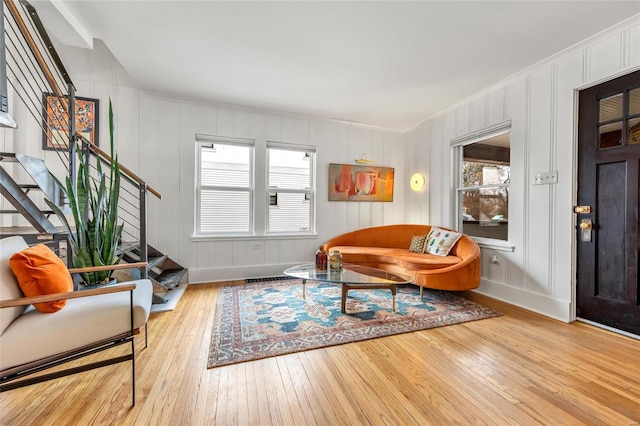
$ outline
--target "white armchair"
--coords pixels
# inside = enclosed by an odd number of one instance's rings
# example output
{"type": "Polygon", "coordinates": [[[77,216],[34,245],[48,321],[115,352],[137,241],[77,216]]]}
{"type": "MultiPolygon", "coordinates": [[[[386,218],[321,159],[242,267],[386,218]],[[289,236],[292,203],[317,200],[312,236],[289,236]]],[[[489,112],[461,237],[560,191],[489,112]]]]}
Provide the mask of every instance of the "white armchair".
{"type": "MultiPolygon", "coordinates": [[[[135,357],[134,336],[145,326],[145,348],[146,344],[146,325],[152,301],[152,285],[148,278],[95,289],[31,297],[24,296],[9,265],[9,258],[15,253],[28,247],[22,237],[10,237],[0,240],[0,393],[9,390],[121,362],[131,361],[133,405],[135,405],[135,357]],[[117,346],[128,343],[131,347],[130,353],[30,378],[31,374],[117,346]],[[65,307],[54,313],[42,313],[33,308],[32,304],[67,299],[65,307]]],[[[136,266],[124,265],[130,268],[136,266]]]]}

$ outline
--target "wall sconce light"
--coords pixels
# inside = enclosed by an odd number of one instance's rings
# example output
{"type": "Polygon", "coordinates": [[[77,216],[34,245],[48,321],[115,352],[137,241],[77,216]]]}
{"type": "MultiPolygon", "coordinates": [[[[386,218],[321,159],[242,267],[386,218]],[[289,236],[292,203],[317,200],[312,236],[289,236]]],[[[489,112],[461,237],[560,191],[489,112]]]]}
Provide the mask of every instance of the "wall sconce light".
{"type": "Polygon", "coordinates": [[[376,161],[367,159],[366,154],[367,153],[362,153],[361,157],[357,159],[355,159],[355,162],[361,164],[371,164],[376,163],[374,162],[376,161]]]}
{"type": "Polygon", "coordinates": [[[420,173],[415,173],[411,176],[410,181],[410,186],[412,190],[417,192],[418,191],[422,190],[425,184],[425,180],[424,176],[420,173]]]}

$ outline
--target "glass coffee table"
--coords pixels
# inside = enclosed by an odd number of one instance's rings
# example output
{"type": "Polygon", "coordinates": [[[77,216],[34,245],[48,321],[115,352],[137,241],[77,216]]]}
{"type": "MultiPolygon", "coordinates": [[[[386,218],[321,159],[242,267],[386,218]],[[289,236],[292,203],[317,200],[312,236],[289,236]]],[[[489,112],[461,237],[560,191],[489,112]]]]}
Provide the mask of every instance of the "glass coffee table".
{"type": "Polygon", "coordinates": [[[309,263],[292,267],[284,271],[285,275],[301,279],[302,281],[303,298],[306,298],[306,281],[311,280],[337,284],[341,284],[342,288],[341,307],[341,312],[346,314],[346,300],[348,291],[354,289],[387,289],[391,291],[392,297],[392,311],[395,312],[395,307],[396,285],[410,283],[412,279],[408,276],[389,272],[375,268],[351,264],[343,264],[342,271],[317,270],[314,264],[309,263]]]}

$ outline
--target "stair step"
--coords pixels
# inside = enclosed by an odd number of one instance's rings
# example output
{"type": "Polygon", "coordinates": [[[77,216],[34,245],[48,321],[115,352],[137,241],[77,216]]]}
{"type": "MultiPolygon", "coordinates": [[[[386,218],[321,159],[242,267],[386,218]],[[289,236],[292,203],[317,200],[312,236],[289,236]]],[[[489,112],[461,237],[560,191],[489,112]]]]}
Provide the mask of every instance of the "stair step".
{"type": "Polygon", "coordinates": [[[163,286],[157,281],[151,277],[148,278],[152,281],[153,289],[153,293],[159,296],[164,297],[169,290],[163,286]]]}
{"type": "Polygon", "coordinates": [[[40,190],[40,188],[38,185],[34,184],[19,184],[19,187],[23,189],[32,190],[40,190]]]}
{"type": "Polygon", "coordinates": [[[52,176],[44,161],[40,158],[32,157],[17,153],[15,156],[16,160],[20,163],[23,168],[37,185],[46,197],[62,209],[65,214],[71,213],[67,205],[65,205],[64,190],[52,176]]]}
{"type": "MultiPolygon", "coordinates": [[[[0,210],[0,214],[22,214],[22,212],[17,210],[0,210]]],[[[44,215],[48,217],[50,215],[54,214],[56,213],[50,210],[40,210],[40,212],[44,215]]]]}
{"type": "Polygon", "coordinates": [[[165,288],[169,290],[178,286],[182,283],[180,282],[187,272],[187,269],[181,269],[165,270],[157,276],[150,275],[152,278],[165,288]]]}
{"type": "Polygon", "coordinates": [[[151,312],[152,314],[171,311],[174,310],[189,284],[184,284],[179,287],[160,296],[157,298],[163,300],[162,304],[154,302],[151,307],[151,312]]]}
{"type": "Polygon", "coordinates": [[[148,264],[147,269],[150,270],[157,267],[161,267],[163,262],[167,259],[168,255],[161,255],[163,256],[153,257],[149,257],[148,260],[148,264]]]}
{"type": "Polygon", "coordinates": [[[12,153],[0,152],[0,161],[7,162],[16,162],[18,161],[15,156],[15,153],[12,153]]]}
{"type": "Polygon", "coordinates": [[[168,302],[168,299],[158,295],[159,294],[154,293],[152,296],[152,304],[164,304],[168,302]]]}
{"type": "MultiPolygon", "coordinates": [[[[147,245],[147,256],[150,257],[156,257],[161,256],[164,254],[150,245],[147,245]]],[[[134,254],[138,256],[140,255],[140,249],[139,244],[129,244],[126,251],[130,253],[134,254]]]]}
{"type": "MultiPolygon", "coordinates": [[[[147,269],[149,270],[160,265],[167,259],[167,255],[161,255],[156,257],[148,256],[147,262],[148,264],[147,269]]],[[[128,263],[132,263],[139,262],[140,260],[139,252],[132,251],[128,251],[124,253],[122,259],[128,263]]]]}
{"type": "Polygon", "coordinates": [[[0,192],[27,220],[34,227],[41,233],[47,233],[51,234],[56,232],[56,228],[48,219],[39,208],[22,190],[18,185],[2,167],[0,167],[0,192]]]}

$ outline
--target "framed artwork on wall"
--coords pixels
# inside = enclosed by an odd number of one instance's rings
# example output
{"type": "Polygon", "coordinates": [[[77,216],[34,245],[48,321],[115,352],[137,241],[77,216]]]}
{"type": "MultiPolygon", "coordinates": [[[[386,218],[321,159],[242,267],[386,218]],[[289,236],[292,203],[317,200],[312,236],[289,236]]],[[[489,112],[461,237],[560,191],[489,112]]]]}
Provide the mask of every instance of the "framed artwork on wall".
{"type": "Polygon", "coordinates": [[[389,167],[363,166],[359,165],[339,164],[333,163],[329,165],[329,188],[328,195],[329,201],[368,201],[389,202],[393,202],[394,174],[394,169],[389,167]]]}
{"type": "MultiPolygon", "coordinates": [[[[50,93],[43,94],[43,115],[44,119],[43,128],[43,150],[69,150],[69,122],[66,105],[66,97],[59,97],[50,93]]],[[[75,97],[75,123],[77,132],[96,145],[98,145],[98,132],[99,100],[89,98],[75,97]]]]}

